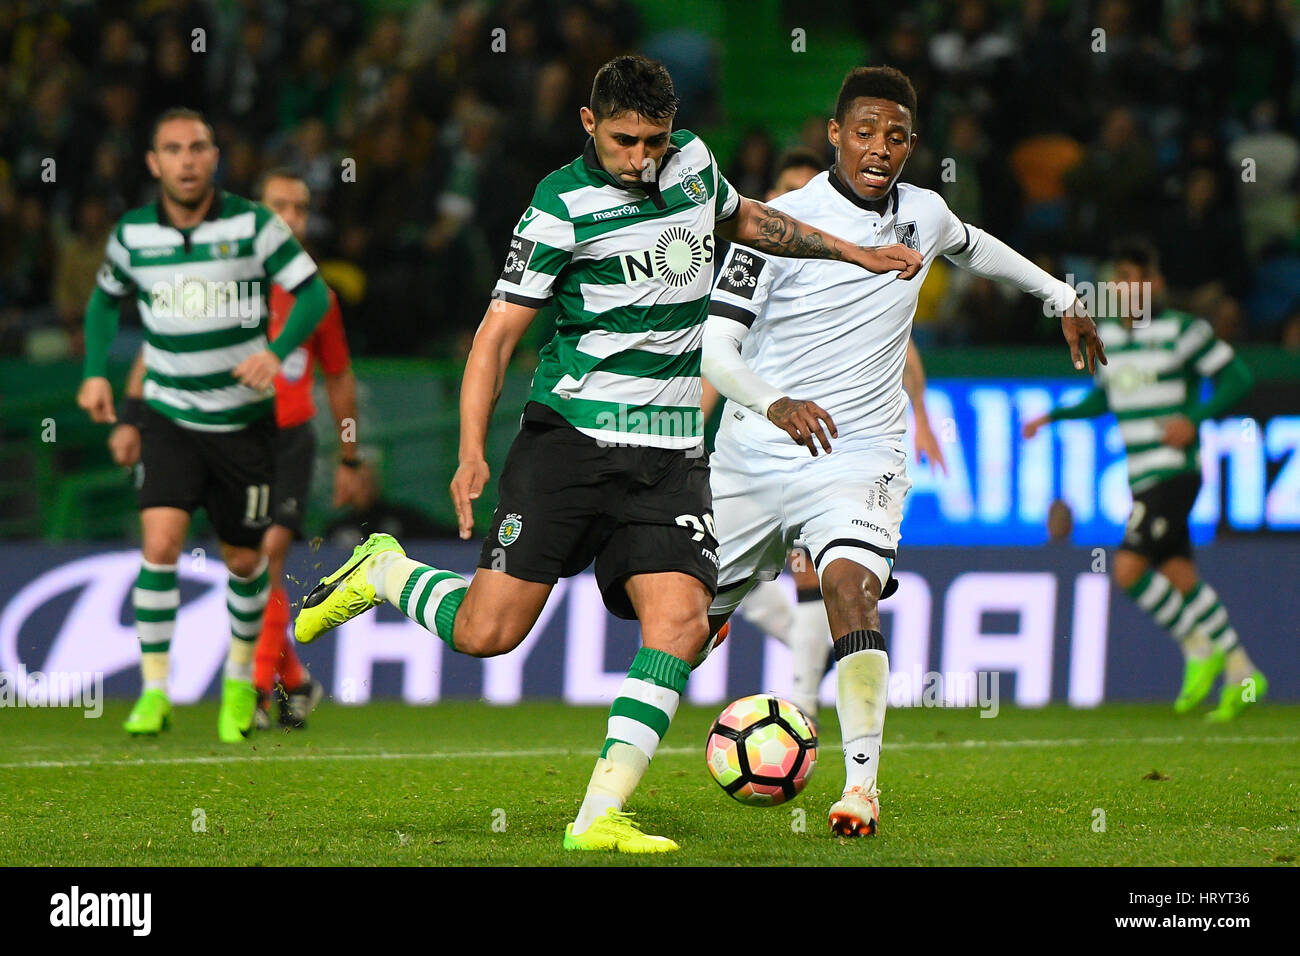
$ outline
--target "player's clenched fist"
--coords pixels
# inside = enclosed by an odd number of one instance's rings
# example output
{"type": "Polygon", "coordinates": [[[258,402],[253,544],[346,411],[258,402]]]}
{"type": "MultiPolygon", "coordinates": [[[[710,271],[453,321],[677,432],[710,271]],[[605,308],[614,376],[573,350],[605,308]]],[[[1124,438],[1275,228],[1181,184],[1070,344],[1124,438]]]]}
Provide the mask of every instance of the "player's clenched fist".
{"type": "Polygon", "coordinates": [[[101,377],[90,377],[83,381],[78,391],[77,404],[89,414],[92,420],[97,423],[112,423],[117,421],[113,403],[112,387],[107,378],[101,377]]]}
{"type": "Polygon", "coordinates": [[[458,520],[460,538],[465,541],[470,538],[474,525],[472,503],[479,498],[490,476],[489,468],[485,460],[479,459],[461,462],[450,485],[450,490],[458,520]]]}
{"type": "Polygon", "coordinates": [[[250,388],[260,391],[271,387],[281,368],[281,361],[275,353],[267,349],[249,356],[239,363],[232,372],[235,379],[250,388]]]}
{"type": "Polygon", "coordinates": [[[1045,414],[1036,417],[1024,423],[1022,430],[1023,437],[1028,440],[1034,438],[1040,429],[1050,423],[1050,416],[1045,414]]]}
{"type": "Polygon", "coordinates": [[[110,433],[108,444],[110,453],[115,464],[125,467],[131,467],[139,460],[141,445],[141,434],[138,427],[120,422],[110,433]]]}
{"type": "Polygon", "coordinates": [[[917,275],[923,264],[923,258],[919,252],[903,244],[894,244],[878,247],[861,247],[861,255],[857,263],[872,273],[883,273],[898,270],[900,279],[908,280],[917,275]]]}
{"type": "Polygon", "coordinates": [[[816,445],[818,440],[827,453],[832,450],[825,432],[829,431],[831,437],[838,438],[838,432],[829,414],[814,402],[783,397],[772,403],[767,410],[767,418],[785,431],[798,443],[807,447],[814,457],[818,454],[816,445]]]}

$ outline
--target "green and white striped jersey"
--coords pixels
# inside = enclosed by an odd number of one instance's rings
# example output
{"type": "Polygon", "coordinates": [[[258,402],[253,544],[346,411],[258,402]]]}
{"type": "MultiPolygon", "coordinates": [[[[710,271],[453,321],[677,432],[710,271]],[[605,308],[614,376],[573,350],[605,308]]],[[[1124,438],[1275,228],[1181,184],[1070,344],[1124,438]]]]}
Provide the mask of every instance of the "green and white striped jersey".
{"type": "Polygon", "coordinates": [[[1129,329],[1119,322],[1104,322],[1098,327],[1110,363],[1097,369],[1097,384],[1105,393],[1108,406],[1116,415],[1126,451],[1129,482],[1136,493],[1180,473],[1200,470],[1199,440],[1184,448],[1174,448],[1163,444],[1163,424],[1172,416],[1187,415],[1199,401],[1200,379],[1214,376],[1235,357],[1230,345],[1216,338],[1208,322],[1184,313],[1166,309],[1144,326],[1129,329]]]}
{"type": "Polygon", "coordinates": [[[256,391],[237,382],[231,373],[245,358],[267,348],[267,303],[272,283],[292,292],[315,275],[317,267],[279,216],[258,203],[218,190],[205,220],[184,231],[168,223],[158,201],[125,213],[111,234],[97,282],[102,292],[119,299],[134,293],[146,335],[144,399],[155,410],[187,428],[231,432],[272,411],[274,390],[256,391]]]}
{"type": "Polygon", "coordinates": [[[700,353],[713,273],[715,222],[733,216],[740,202],[704,142],[687,130],[674,131],[656,180],[636,189],[621,186],[600,167],[591,140],[583,156],[543,179],[516,228],[506,264],[493,296],[538,309],[553,300],[556,310],[556,334],[542,351],[529,399],[548,405],[582,433],[613,444],[686,449],[702,443],[700,353]]]}

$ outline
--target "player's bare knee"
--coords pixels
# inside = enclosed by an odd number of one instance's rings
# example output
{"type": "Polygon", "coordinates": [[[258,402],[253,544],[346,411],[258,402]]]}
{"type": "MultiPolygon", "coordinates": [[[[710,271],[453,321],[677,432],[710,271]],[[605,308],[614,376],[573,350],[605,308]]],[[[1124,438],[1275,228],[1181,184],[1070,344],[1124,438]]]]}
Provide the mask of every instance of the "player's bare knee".
{"type": "Polygon", "coordinates": [[[1147,565],[1146,561],[1137,555],[1121,550],[1115,554],[1112,570],[1112,577],[1116,585],[1124,590],[1130,588],[1139,580],[1147,565]]]}
{"type": "Polygon", "coordinates": [[[242,578],[250,577],[257,572],[262,560],[262,556],[260,552],[249,549],[233,549],[225,555],[227,568],[232,575],[242,578]]]}
{"type": "Polygon", "coordinates": [[[456,651],[472,656],[484,658],[502,655],[514,649],[521,642],[508,626],[497,616],[482,616],[471,613],[458,615],[453,632],[456,651]]]}
{"type": "Polygon", "coordinates": [[[173,565],[177,564],[184,542],[182,537],[161,531],[144,534],[142,542],[142,555],[144,560],[152,564],[165,565],[173,565]]]}
{"type": "Polygon", "coordinates": [[[654,621],[642,623],[642,637],[644,646],[664,651],[687,660],[693,660],[705,647],[712,635],[708,617],[696,613],[683,611],[665,615],[654,621]]]}

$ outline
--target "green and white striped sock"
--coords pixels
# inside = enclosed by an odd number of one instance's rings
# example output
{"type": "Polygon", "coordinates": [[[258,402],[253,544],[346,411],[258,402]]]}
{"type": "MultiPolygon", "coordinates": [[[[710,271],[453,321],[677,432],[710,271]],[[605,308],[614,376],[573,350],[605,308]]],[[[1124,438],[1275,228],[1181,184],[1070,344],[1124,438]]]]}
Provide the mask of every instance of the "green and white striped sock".
{"type": "Polygon", "coordinates": [[[394,553],[390,556],[381,554],[378,558],[385,558],[385,562],[376,561],[375,573],[369,576],[379,596],[391,602],[407,617],[435,635],[455,651],[453,631],[457,612],[466,594],[469,582],[454,572],[438,570],[394,553]]]}
{"type": "Polygon", "coordinates": [[[621,810],[640,781],[670,724],[691,671],[689,663],[668,653],[643,647],[638,652],[610,712],[606,739],[572,830],[574,835],[580,834],[611,808],[621,810]]]}
{"type": "Polygon", "coordinates": [[[1203,631],[1192,626],[1199,617],[1199,612],[1186,621],[1184,620],[1190,601],[1197,598],[1196,589],[1185,597],[1171,583],[1168,579],[1157,571],[1148,570],[1131,586],[1125,589],[1128,595],[1179,643],[1185,657],[1195,660],[1204,660],[1211,652],[1210,644],[1203,631]]]}
{"type": "Polygon", "coordinates": [[[251,682],[254,652],[261,629],[263,616],[270,594],[270,586],[267,560],[264,555],[258,567],[250,576],[242,578],[230,573],[227,590],[227,606],[230,618],[232,638],[225,667],[225,678],[251,682]]]}
{"type": "Polygon", "coordinates": [[[132,596],[138,638],[140,643],[143,689],[166,691],[169,666],[169,654],[180,598],[175,564],[159,564],[143,561],[132,596]]]}
{"type": "Polygon", "coordinates": [[[1217,594],[1205,581],[1199,581],[1197,587],[1188,595],[1189,611],[1192,599],[1196,598],[1202,610],[1191,626],[1205,634],[1215,650],[1228,653],[1238,646],[1239,640],[1238,634],[1230,625],[1228,614],[1217,594]]]}

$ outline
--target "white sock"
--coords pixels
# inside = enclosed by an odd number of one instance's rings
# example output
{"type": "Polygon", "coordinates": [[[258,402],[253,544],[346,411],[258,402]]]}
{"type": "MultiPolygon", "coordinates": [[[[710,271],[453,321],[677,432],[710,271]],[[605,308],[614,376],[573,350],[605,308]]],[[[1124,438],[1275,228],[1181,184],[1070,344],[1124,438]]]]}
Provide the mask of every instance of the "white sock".
{"type": "Polygon", "coordinates": [[[840,721],[846,772],[846,789],[861,787],[869,791],[875,790],[888,694],[888,657],[884,649],[884,638],[877,630],[854,631],[837,640],[834,646],[837,663],[837,709],[840,721]]]}
{"type": "Polygon", "coordinates": [[[771,636],[791,647],[790,636],[793,608],[783,588],[775,581],[760,581],[744,599],[739,609],[744,619],[766,634],[771,636]]]}
{"type": "Polygon", "coordinates": [[[1237,644],[1227,653],[1224,676],[1226,684],[1240,684],[1244,681],[1253,677],[1256,672],[1256,667],[1248,656],[1244,646],[1237,644]]]}
{"type": "Polygon", "coordinates": [[[824,603],[819,599],[798,602],[792,610],[789,645],[793,653],[793,679],[792,702],[815,718],[820,706],[819,693],[831,647],[831,636],[824,603]]]}

